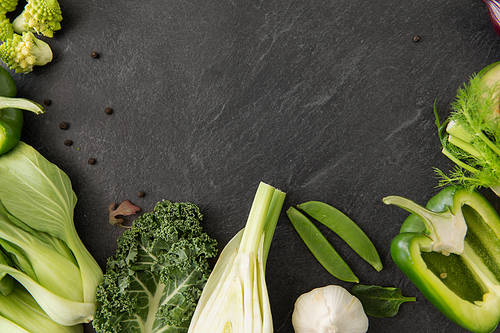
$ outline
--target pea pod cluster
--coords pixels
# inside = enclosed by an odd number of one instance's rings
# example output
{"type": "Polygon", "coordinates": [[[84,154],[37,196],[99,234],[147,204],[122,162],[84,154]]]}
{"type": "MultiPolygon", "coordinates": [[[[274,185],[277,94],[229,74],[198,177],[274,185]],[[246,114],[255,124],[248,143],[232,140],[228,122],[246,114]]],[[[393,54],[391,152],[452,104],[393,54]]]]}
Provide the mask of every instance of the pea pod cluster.
{"type": "Polygon", "coordinates": [[[383,266],[378,253],[375,247],[369,238],[363,231],[354,221],[337,209],[325,203],[317,201],[310,201],[298,205],[297,208],[291,207],[287,210],[287,215],[295,229],[306,245],[318,261],[330,274],[339,279],[348,282],[359,282],[358,277],[353,273],[351,269],[317,227],[306,215],[308,215],[334,232],[350,246],[358,255],[372,266],[378,271],[382,270],[383,266]]]}

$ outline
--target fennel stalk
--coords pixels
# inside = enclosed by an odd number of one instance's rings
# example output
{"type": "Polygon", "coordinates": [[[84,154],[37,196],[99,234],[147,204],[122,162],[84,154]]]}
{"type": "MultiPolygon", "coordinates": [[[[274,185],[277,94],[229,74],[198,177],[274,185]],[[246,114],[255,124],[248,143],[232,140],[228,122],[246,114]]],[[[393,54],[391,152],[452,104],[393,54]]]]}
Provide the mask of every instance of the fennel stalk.
{"type": "Polygon", "coordinates": [[[209,332],[222,333],[269,333],[273,331],[272,317],[265,279],[265,266],[272,239],[285,197],[285,193],[261,182],[256,193],[245,228],[236,234],[223,250],[217,263],[204,289],[189,328],[189,333],[205,333],[209,332]]]}

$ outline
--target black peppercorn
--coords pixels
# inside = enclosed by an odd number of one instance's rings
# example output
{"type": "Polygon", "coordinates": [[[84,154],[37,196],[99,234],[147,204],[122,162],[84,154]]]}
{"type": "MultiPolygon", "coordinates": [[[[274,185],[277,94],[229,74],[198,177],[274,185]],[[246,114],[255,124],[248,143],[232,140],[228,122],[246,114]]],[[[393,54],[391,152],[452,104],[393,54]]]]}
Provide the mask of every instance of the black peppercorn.
{"type": "Polygon", "coordinates": [[[95,165],[97,162],[98,161],[94,158],[89,158],[88,160],[88,164],[91,165],[95,165]]]}
{"type": "Polygon", "coordinates": [[[46,106],[50,106],[52,103],[53,102],[49,99],[44,99],[43,104],[46,106]]]}
{"type": "Polygon", "coordinates": [[[97,59],[101,56],[100,55],[98,52],[94,51],[91,52],[91,57],[95,59],[97,59]]]}
{"type": "Polygon", "coordinates": [[[63,123],[62,121],[59,125],[59,127],[61,130],[65,130],[69,129],[70,126],[68,122],[63,121],[63,123]]]}
{"type": "Polygon", "coordinates": [[[421,36],[417,35],[415,35],[412,37],[412,41],[416,43],[420,41],[421,41],[421,36]]]}
{"type": "Polygon", "coordinates": [[[73,141],[69,139],[67,139],[64,141],[64,145],[68,146],[72,146],[73,145],[73,141]]]}
{"type": "Polygon", "coordinates": [[[145,197],[145,192],[144,191],[140,191],[138,192],[137,193],[137,197],[141,198],[145,197]]]}
{"type": "Polygon", "coordinates": [[[106,107],[104,111],[105,113],[109,115],[113,114],[113,109],[109,107],[106,107]]]}

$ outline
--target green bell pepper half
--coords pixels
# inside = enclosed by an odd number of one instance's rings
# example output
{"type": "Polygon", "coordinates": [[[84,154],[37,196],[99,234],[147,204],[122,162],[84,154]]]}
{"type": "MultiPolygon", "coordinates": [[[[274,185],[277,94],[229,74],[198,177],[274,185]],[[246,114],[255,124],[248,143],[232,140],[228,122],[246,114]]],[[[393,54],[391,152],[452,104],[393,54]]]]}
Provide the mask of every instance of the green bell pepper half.
{"type": "Polygon", "coordinates": [[[0,155],[4,154],[16,146],[20,139],[23,123],[23,114],[21,110],[26,110],[31,111],[37,114],[43,113],[43,107],[35,102],[20,98],[15,98],[17,91],[15,83],[8,71],[1,67],[0,68],[0,155]]]}
{"type": "MultiPolygon", "coordinates": [[[[406,199],[395,197],[384,198],[384,202],[397,205],[413,213],[404,221],[400,234],[393,239],[391,246],[391,256],[397,265],[417,287],[427,299],[452,321],[473,332],[486,333],[492,332],[497,326],[500,320],[500,217],[487,200],[478,193],[455,187],[447,187],[427,202],[426,209],[406,199]],[[463,243],[463,250],[452,254],[442,250],[435,251],[435,245],[441,238],[434,233],[444,229],[436,229],[434,224],[447,221],[452,226],[456,220],[464,220],[467,228],[463,243]]],[[[446,232],[455,233],[453,227],[446,232]]]]}

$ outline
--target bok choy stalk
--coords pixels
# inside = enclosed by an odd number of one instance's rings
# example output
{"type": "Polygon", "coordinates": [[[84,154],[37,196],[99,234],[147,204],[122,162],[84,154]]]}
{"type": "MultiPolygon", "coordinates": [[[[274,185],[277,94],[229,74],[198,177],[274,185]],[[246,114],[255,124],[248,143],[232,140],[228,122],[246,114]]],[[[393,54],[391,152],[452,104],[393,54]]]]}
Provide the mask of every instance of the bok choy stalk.
{"type": "Polygon", "coordinates": [[[23,287],[16,285],[8,296],[0,294],[0,332],[17,333],[83,333],[83,325],[67,326],[63,326],[51,320],[39,306],[33,298],[23,287]]]}
{"type": "Polygon", "coordinates": [[[102,271],[77,234],[73,220],[74,209],[77,199],[68,176],[29,145],[20,142],[14,149],[0,157],[0,249],[8,255],[12,263],[0,261],[0,275],[7,274],[25,287],[45,313],[55,322],[67,326],[90,322],[94,317],[97,285],[102,281],[102,271]]]}
{"type": "Polygon", "coordinates": [[[223,250],[213,271],[203,291],[189,328],[189,333],[271,333],[273,329],[272,319],[265,278],[265,266],[272,239],[285,197],[285,193],[266,184],[261,182],[256,193],[245,228],[236,234],[223,250]]]}

